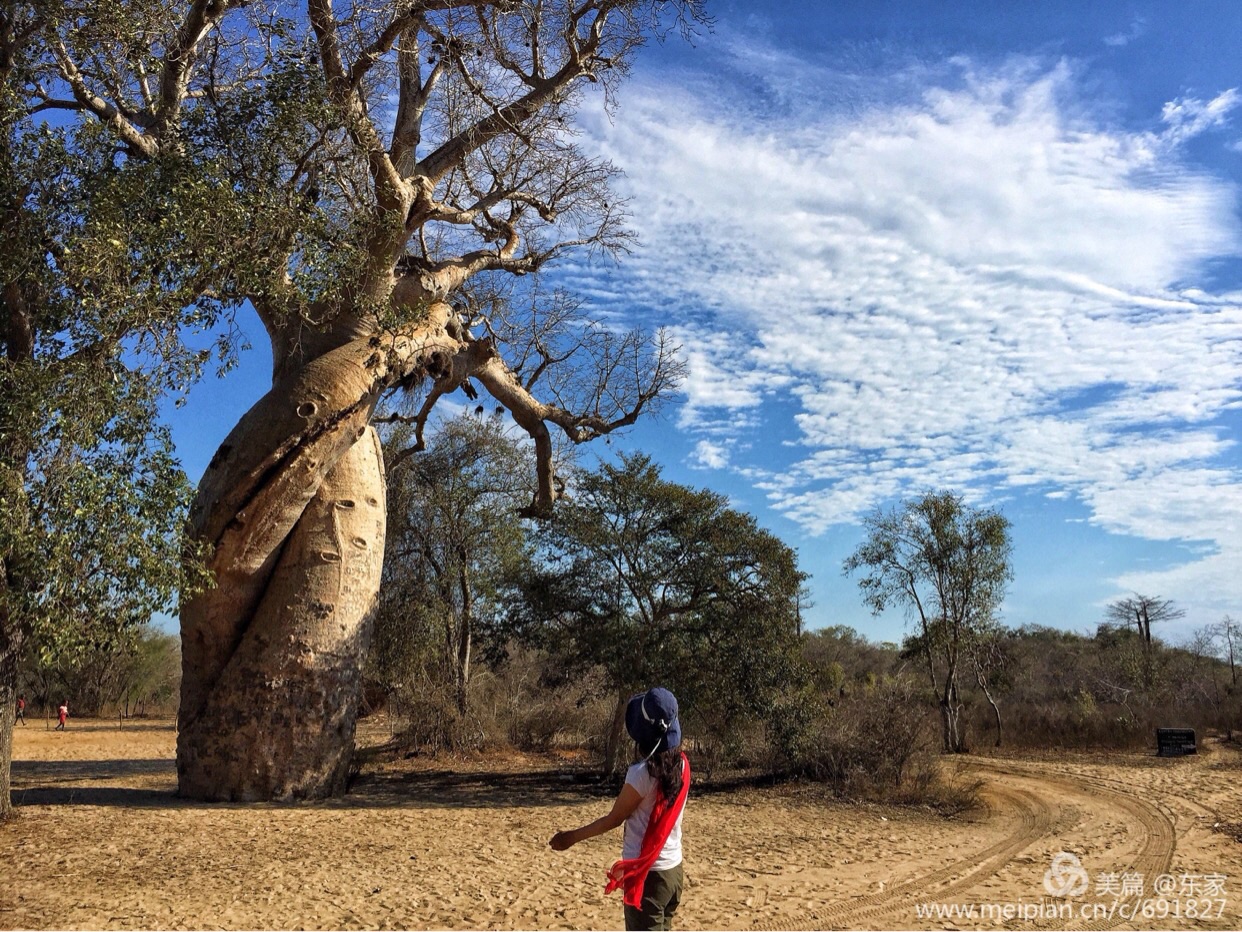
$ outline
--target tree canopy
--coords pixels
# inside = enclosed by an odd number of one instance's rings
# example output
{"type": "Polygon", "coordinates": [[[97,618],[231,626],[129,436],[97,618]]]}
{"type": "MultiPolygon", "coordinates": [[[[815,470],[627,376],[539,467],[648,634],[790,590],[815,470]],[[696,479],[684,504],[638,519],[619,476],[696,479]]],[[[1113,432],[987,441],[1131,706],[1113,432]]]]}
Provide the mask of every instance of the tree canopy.
{"type": "Polygon", "coordinates": [[[799,630],[799,596],[805,579],[793,551],[749,516],[728,507],[724,495],[668,482],[648,456],[631,455],[574,476],[570,490],[536,543],[536,569],[517,582],[523,600],[509,618],[509,632],[554,652],[567,676],[597,665],[605,670],[620,710],[630,694],[658,683],[672,688],[691,717],[722,734],[735,723],[765,713],[790,672],[799,630]]]}
{"type": "Polygon", "coordinates": [[[201,222],[205,192],[198,172],[183,172],[173,159],[130,161],[102,124],[66,119],[50,88],[65,86],[55,71],[62,44],[50,38],[57,17],[71,15],[54,4],[15,4],[0,10],[0,272],[0,525],[0,817],[8,811],[12,697],[18,661],[25,650],[36,650],[44,663],[75,663],[86,653],[124,644],[129,631],[200,584],[195,558],[182,537],[191,489],[174,455],[168,431],[157,422],[158,399],[185,390],[214,355],[209,341],[193,337],[199,328],[221,322],[229,305],[205,294],[204,259],[214,255],[219,226],[201,222]]]}
{"type": "Polygon", "coordinates": [[[958,678],[971,658],[985,656],[978,649],[993,626],[1011,573],[1010,522],[996,510],[969,507],[959,494],[943,491],[929,493],[888,510],[877,510],[863,521],[868,537],[844,563],[845,573],[862,572],[858,582],[866,604],[877,614],[894,604],[903,607],[916,624],[911,646],[924,660],[931,687],[941,707],[944,751],[961,751],[965,743],[957,722],[960,709],[958,678]]]}
{"type": "Polygon", "coordinates": [[[371,655],[373,672],[391,689],[415,679],[423,692],[448,684],[459,714],[466,715],[469,682],[479,629],[502,612],[505,580],[520,571],[526,557],[526,528],[518,513],[530,498],[533,476],[528,449],[506,433],[499,419],[466,413],[445,422],[422,451],[414,452],[409,426],[399,425],[388,438],[389,446],[399,450],[390,469],[388,542],[371,655]]]}

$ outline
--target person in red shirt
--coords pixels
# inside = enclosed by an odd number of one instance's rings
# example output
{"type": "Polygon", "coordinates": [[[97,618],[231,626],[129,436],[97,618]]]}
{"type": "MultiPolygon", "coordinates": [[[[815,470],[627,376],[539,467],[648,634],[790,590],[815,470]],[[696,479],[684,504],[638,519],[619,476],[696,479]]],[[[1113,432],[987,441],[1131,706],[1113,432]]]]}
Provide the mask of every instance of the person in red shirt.
{"type": "Polygon", "coordinates": [[[55,730],[64,730],[66,722],[69,712],[67,702],[62,702],[58,709],[58,725],[55,730]]]}
{"type": "Polygon", "coordinates": [[[680,902],[684,882],[681,838],[682,817],[690,781],[689,761],[680,749],[681,735],[676,698],[666,689],[657,687],[631,698],[626,711],[626,729],[635,741],[638,762],[628,768],[625,783],[608,814],[580,828],[556,833],[548,843],[557,852],[625,824],[622,858],[609,869],[605,893],[622,888],[626,930],[672,929],[672,919],[680,902]]]}
{"type": "Polygon", "coordinates": [[[26,723],[24,712],[26,703],[23,695],[19,695],[17,699],[16,710],[16,721],[20,722],[23,725],[27,724],[26,723]]]}

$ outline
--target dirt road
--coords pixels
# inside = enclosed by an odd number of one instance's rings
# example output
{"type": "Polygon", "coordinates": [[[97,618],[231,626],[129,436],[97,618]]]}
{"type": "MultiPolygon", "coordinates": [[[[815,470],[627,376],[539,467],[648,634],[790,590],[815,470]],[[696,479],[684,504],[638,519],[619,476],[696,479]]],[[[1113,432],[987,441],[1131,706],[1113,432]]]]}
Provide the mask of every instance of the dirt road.
{"type": "MultiPolygon", "coordinates": [[[[603,871],[616,855],[619,839],[599,838],[561,854],[547,849],[549,835],[604,813],[608,799],[558,776],[552,762],[517,759],[392,765],[369,774],[348,799],[327,804],[234,806],[188,803],[172,797],[174,735],[167,724],[117,730],[115,724],[79,722],[67,732],[17,729],[14,797],[23,817],[0,830],[7,876],[0,888],[0,928],[614,928],[620,921],[619,901],[602,893],[603,871]]],[[[689,888],[679,923],[682,928],[1242,928],[1242,843],[1212,827],[1220,821],[1242,821],[1242,754],[1224,749],[1191,758],[1164,761],[1144,754],[1049,756],[1038,759],[969,758],[955,779],[982,779],[986,810],[952,821],[917,811],[842,805],[805,788],[697,794],[684,817],[689,888]]]]}

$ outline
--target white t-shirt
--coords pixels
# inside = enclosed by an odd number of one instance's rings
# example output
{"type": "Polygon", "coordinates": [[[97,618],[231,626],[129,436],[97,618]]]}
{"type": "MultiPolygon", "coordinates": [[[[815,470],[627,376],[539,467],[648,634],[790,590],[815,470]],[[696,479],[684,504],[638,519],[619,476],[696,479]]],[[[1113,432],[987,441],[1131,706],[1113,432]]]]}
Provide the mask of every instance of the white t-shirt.
{"type": "MultiPolygon", "coordinates": [[[[658,795],[658,787],[645,762],[638,762],[628,768],[625,782],[635,788],[643,798],[636,810],[629,816],[624,824],[622,859],[633,859],[639,856],[643,839],[658,795]]],[[[681,845],[683,808],[652,868],[654,870],[667,870],[680,864],[683,858],[681,845]]]]}

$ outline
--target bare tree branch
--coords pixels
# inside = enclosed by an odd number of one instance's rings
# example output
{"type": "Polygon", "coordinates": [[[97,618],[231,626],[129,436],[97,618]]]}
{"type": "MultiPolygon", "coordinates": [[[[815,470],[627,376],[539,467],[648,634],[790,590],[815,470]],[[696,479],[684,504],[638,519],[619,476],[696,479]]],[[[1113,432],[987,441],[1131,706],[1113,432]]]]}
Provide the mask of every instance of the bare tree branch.
{"type": "Polygon", "coordinates": [[[351,136],[367,158],[375,188],[377,206],[383,212],[404,215],[411,203],[411,193],[394,166],[376,128],[367,114],[364,100],[353,84],[343,62],[337,24],[330,0],[309,0],[308,9],[311,23],[317,37],[323,70],[332,102],[341,112],[351,136]]]}
{"type": "Polygon", "coordinates": [[[118,108],[91,91],[60,37],[52,33],[49,37],[49,44],[60,70],[61,75],[71,88],[77,101],[112,129],[119,139],[129,147],[135,154],[151,158],[157,154],[158,147],[154,139],[146,136],[131,122],[122,115],[118,108]]]}
{"type": "Polygon", "coordinates": [[[532,517],[547,515],[559,493],[554,484],[552,446],[547,424],[556,425],[574,444],[586,442],[633,424],[645,409],[670,392],[684,376],[684,366],[677,357],[677,350],[661,333],[656,339],[650,353],[643,353],[638,346],[634,346],[635,372],[641,380],[631,385],[629,394],[619,391],[607,395],[599,392],[585,411],[577,412],[537,401],[497,355],[486,355],[481,365],[471,368],[470,372],[534,440],[536,449],[537,489],[531,504],[524,513],[532,517]]]}

